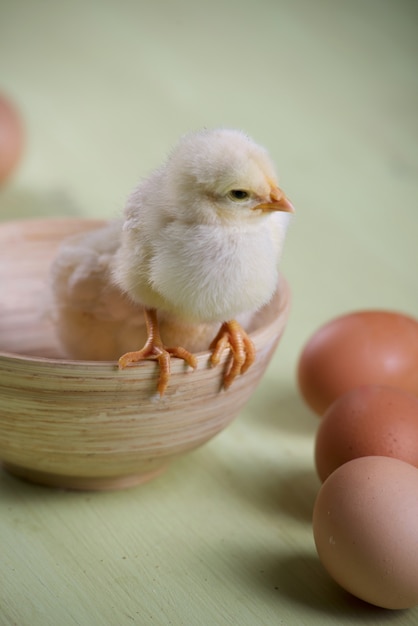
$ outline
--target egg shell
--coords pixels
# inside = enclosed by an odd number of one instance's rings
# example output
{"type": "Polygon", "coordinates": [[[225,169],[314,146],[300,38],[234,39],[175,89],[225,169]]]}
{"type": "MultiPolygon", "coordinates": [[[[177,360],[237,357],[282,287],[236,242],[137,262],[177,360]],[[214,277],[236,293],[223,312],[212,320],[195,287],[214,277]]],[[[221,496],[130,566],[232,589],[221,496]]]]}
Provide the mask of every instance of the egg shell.
{"type": "Polygon", "coordinates": [[[349,313],[339,317],[322,326],[305,345],[300,357],[298,367],[298,381],[300,390],[306,402],[318,415],[322,415],[327,408],[338,396],[351,389],[362,385],[375,384],[386,385],[400,388],[418,396],[418,320],[398,312],[371,310],[349,313]]]}
{"type": "Polygon", "coordinates": [[[313,530],[316,547],[322,564],[335,581],[352,594],[372,604],[389,609],[409,608],[418,604],[418,469],[403,461],[388,457],[374,456],[355,459],[339,467],[323,484],[318,494],[313,513],[313,530]]]}
{"type": "Polygon", "coordinates": [[[315,462],[318,475],[323,482],[337,467],[350,460],[359,457],[377,455],[395,457],[418,467],[418,397],[398,389],[385,386],[372,385],[359,387],[347,392],[335,400],[325,413],[317,431],[315,445],[315,462]]]}
{"type": "Polygon", "coordinates": [[[24,144],[24,131],[22,121],[20,115],[14,105],[6,98],[0,94],[0,183],[4,182],[13,172],[21,158],[24,144]]]}

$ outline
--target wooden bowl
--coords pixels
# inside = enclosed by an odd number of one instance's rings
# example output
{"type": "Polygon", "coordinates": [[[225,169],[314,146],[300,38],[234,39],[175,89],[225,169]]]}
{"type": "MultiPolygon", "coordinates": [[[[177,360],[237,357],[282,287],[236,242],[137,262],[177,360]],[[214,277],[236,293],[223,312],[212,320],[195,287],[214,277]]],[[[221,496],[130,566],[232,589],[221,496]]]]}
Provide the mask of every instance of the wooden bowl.
{"type": "Polygon", "coordinates": [[[273,354],[287,321],[290,297],[288,285],[284,279],[273,300],[258,313],[251,336],[257,351],[256,363],[226,391],[222,389],[222,378],[229,354],[225,351],[220,365],[214,368],[208,366],[209,352],[198,353],[198,369],[187,372],[181,360],[172,359],[172,375],[166,394],[160,399],[156,393],[157,365],[151,360],[119,372],[115,362],[73,361],[60,359],[53,325],[48,313],[49,267],[58,245],[66,236],[99,226],[103,222],[81,219],[41,219],[0,224],[0,460],[4,468],[14,475],[38,483],[65,488],[82,489],[104,489],[125,488],[150,479],[162,472],[171,460],[211,439],[231,422],[255,390],[273,354]]]}

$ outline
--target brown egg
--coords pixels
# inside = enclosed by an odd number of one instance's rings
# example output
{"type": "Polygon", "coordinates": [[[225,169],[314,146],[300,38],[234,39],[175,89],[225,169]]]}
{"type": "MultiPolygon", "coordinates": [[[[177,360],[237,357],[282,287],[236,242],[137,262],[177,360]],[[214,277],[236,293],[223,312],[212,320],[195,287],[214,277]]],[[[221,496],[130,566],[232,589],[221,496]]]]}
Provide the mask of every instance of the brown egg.
{"type": "Polygon", "coordinates": [[[381,386],[362,386],[349,391],[335,400],[326,411],[317,431],[315,450],[315,462],[319,477],[323,481],[339,466],[354,458],[373,455],[395,457],[418,467],[418,397],[396,388],[381,386]]]}
{"type": "Polygon", "coordinates": [[[313,513],[313,533],[320,560],[333,579],[349,592],[370,603],[389,609],[403,609],[418,605],[418,469],[400,460],[388,457],[373,456],[355,459],[346,463],[333,472],[323,484],[318,494],[313,513]]]}
{"type": "Polygon", "coordinates": [[[418,321],[411,317],[395,312],[373,310],[350,313],[337,318],[322,326],[307,343],[299,359],[298,374],[299,387],[306,402],[320,416],[336,398],[348,390],[362,385],[373,384],[387,385],[400,388],[418,396],[418,321]]]}
{"type": "Polygon", "coordinates": [[[10,176],[17,165],[22,155],[24,142],[24,134],[23,125],[19,114],[13,104],[2,95],[0,93],[0,184],[6,180],[10,176]]]}

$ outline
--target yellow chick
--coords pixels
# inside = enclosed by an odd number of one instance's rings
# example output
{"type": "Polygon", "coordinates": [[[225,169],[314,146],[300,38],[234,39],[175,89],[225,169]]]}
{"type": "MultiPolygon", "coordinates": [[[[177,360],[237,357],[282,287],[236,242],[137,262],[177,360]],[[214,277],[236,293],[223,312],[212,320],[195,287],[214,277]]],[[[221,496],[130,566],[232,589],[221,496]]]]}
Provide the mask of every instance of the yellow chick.
{"type": "Polygon", "coordinates": [[[79,237],[63,246],[53,265],[53,290],[60,315],[59,332],[67,348],[71,343],[71,335],[79,337],[78,344],[88,345],[94,337],[104,347],[102,354],[110,354],[106,344],[125,345],[137,332],[137,345],[144,336],[144,348],[121,355],[118,361],[121,369],[147,358],[157,359],[160,369],[158,391],[162,396],[169,381],[171,356],[182,358],[192,367],[196,367],[195,349],[203,349],[201,341],[208,341],[209,333],[215,336],[210,344],[212,365],[217,365],[224,349],[231,348],[231,366],[224,379],[224,387],[228,386],[253,363],[255,357],[253,344],[241,324],[271,299],[278,283],[278,264],[293,206],[278,186],[274,167],[266,151],[238,130],[218,129],[201,131],[183,137],[164,164],[138,185],[128,199],[123,222],[110,223],[98,232],[79,237]],[[168,340],[170,332],[176,343],[170,348],[168,340]],[[183,348],[178,338],[186,338],[187,349],[183,348]],[[95,324],[99,319],[102,323],[101,330],[95,324]],[[85,333],[76,330],[81,323],[85,333]],[[195,334],[197,342],[189,341],[195,334]]]}
{"type": "Polygon", "coordinates": [[[164,311],[188,323],[221,322],[221,328],[211,345],[213,366],[218,363],[223,350],[229,345],[233,355],[232,365],[224,380],[225,387],[229,386],[238,374],[247,370],[254,360],[254,348],[247,334],[236,321],[237,315],[258,309],[270,300],[277,286],[278,276],[278,263],[288,223],[288,213],[294,212],[292,205],[278,186],[273,165],[266,151],[240,131],[220,129],[203,131],[183,137],[166,162],[135,189],[127,204],[121,244],[116,254],[113,276],[117,284],[135,301],[144,305],[148,328],[148,341],[142,350],[123,355],[118,362],[122,368],[144,358],[153,357],[159,360],[161,369],[160,392],[164,391],[169,375],[169,353],[184,359],[191,365],[196,365],[193,356],[182,348],[166,349],[158,332],[157,311],[164,311]]]}

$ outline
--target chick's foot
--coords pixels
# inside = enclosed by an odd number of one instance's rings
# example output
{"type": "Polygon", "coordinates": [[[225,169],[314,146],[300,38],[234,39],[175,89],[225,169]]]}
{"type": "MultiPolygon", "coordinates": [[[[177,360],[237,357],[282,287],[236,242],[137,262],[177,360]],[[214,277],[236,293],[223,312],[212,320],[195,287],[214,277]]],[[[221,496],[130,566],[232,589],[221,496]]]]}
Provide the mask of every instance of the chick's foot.
{"type": "Polygon", "coordinates": [[[185,349],[181,347],[168,347],[164,345],[161,339],[158,323],[157,314],[155,309],[144,309],[148,337],[144,347],[140,350],[126,353],[120,357],[118,363],[119,369],[123,369],[142,360],[151,359],[157,360],[159,365],[160,371],[157,389],[161,397],[165,393],[171,374],[170,360],[172,356],[182,359],[193,368],[197,368],[197,360],[195,356],[185,349]]]}
{"type": "Polygon", "coordinates": [[[230,348],[232,356],[232,362],[229,369],[225,375],[223,383],[225,388],[229,387],[238,375],[243,374],[253,363],[255,359],[255,347],[248,335],[236,320],[233,320],[223,323],[218,333],[210,346],[212,353],[210,360],[211,365],[214,366],[218,364],[225,348],[230,348]]]}

